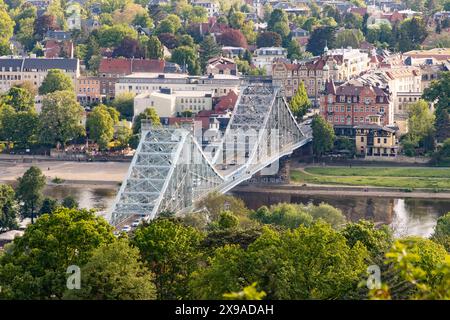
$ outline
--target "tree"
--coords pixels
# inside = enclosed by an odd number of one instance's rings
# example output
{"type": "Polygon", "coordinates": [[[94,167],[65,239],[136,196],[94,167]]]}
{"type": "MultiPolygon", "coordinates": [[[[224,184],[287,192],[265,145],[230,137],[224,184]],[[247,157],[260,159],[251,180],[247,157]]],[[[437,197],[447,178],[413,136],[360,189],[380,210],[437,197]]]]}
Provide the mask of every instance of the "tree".
{"type": "Polygon", "coordinates": [[[209,59],[219,56],[221,54],[221,50],[220,46],[218,46],[215,40],[211,35],[206,35],[200,45],[200,61],[202,69],[203,71],[206,67],[207,63],[209,59]]]}
{"type": "Polygon", "coordinates": [[[40,215],[47,214],[51,214],[57,209],[59,205],[57,200],[52,198],[48,198],[48,197],[42,201],[42,205],[39,212],[40,215]]]}
{"type": "Polygon", "coordinates": [[[448,252],[450,252],[450,212],[438,218],[436,226],[433,235],[431,239],[437,243],[438,243],[445,247],[448,252]]]}
{"type": "Polygon", "coordinates": [[[119,45],[114,49],[113,53],[113,57],[137,58],[144,58],[144,49],[142,48],[141,47],[139,42],[135,39],[129,38],[130,37],[125,37],[119,45]]]}
{"type": "Polygon", "coordinates": [[[217,222],[217,226],[222,229],[227,229],[236,228],[239,224],[239,220],[232,212],[228,211],[222,211],[217,222]]]}
{"type": "Polygon", "coordinates": [[[289,42],[288,51],[288,58],[292,60],[301,59],[303,54],[302,50],[299,43],[294,39],[293,39],[289,42]]]}
{"type": "Polygon", "coordinates": [[[16,191],[16,195],[18,199],[21,203],[21,212],[23,216],[27,217],[31,217],[31,222],[34,223],[34,219],[41,205],[43,196],[42,191],[46,184],[46,178],[38,167],[32,166],[25,172],[23,176],[18,178],[18,185],[16,191]]]}
{"type": "Polygon", "coordinates": [[[221,34],[221,35],[217,36],[217,41],[224,46],[230,46],[246,48],[248,47],[247,41],[245,37],[240,30],[233,29],[229,29],[221,34]]]}
{"type": "Polygon", "coordinates": [[[190,297],[190,293],[187,285],[190,275],[198,266],[200,255],[199,248],[203,235],[198,231],[191,227],[187,227],[168,219],[157,219],[152,221],[149,225],[136,229],[133,244],[139,249],[142,257],[148,266],[155,275],[155,281],[158,299],[186,299],[190,297]]]}
{"type": "Polygon", "coordinates": [[[294,115],[298,117],[298,118],[302,118],[307,112],[310,107],[311,107],[311,103],[309,100],[303,81],[300,81],[298,88],[295,93],[290,102],[289,106],[294,115]]]}
{"type": "Polygon", "coordinates": [[[262,235],[245,249],[235,245],[227,245],[215,251],[207,266],[194,272],[190,283],[195,299],[221,299],[223,292],[237,291],[241,288],[256,282],[258,290],[262,290],[267,293],[267,299],[340,299],[357,287],[360,278],[367,268],[364,260],[367,256],[367,250],[359,243],[352,248],[348,246],[344,237],[325,223],[319,222],[309,227],[301,226],[297,229],[279,232],[269,228],[264,228],[262,235]]]}
{"type": "Polygon", "coordinates": [[[40,141],[45,144],[54,145],[60,143],[64,145],[69,141],[84,135],[85,131],[82,122],[83,109],[76,100],[73,92],[67,91],[58,91],[45,95],[42,104],[42,110],[39,115],[40,131],[40,141]]]}
{"type": "Polygon", "coordinates": [[[122,117],[127,119],[131,119],[133,117],[134,111],[134,94],[129,92],[126,93],[118,94],[112,102],[112,106],[118,111],[119,111],[122,117]]]}
{"type": "Polygon", "coordinates": [[[321,157],[325,153],[331,150],[333,147],[335,136],[333,126],[326,121],[323,117],[319,115],[315,115],[312,122],[313,138],[313,151],[316,157],[321,157]]]}
{"type": "Polygon", "coordinates": [[[186,46],[181,46],[173,49],[171,60],[176,63],[182,66],[188,70],[189,74],[196,75],[200,74],[200,66],[197,53],[193,48],[186,46]]]}
{"type": "Polygon", "coordinates": [[[427,36],[428,35],[427,28],[425,21],[420,17],[414,17],[412,18],[406,19],[400,23],[399,30],[398,49],[404,52],[416,49],[418,49],[427,36]]]}
{"type": "Polygon", "coordinates": [[[115,137],[119,143],[119,147],[124,148],[126,148],[128,145],[133,133],[131,128],[128,125],[126,121],[122,121],[118,126],[117,130],[115,134],[115,137]]]}
{"type": "Polygon", "coordinates": [[[146,49],[146,54],[147,58],[154,59],[160,59],[164,58],[164,51],[163,46],[158,37],[154,36],[150,36],[147,42],[146,49]]]}
{"type": "Polygon", "coordinates": [[[181,21],[179,17],[173,14],[170,14],[157,25],[156,32],[157,34],[166,33],[175,34],[181,27],[182,26],[181,21]]]}
{"type": "Polygon", "coordinates": [[[74,87],[72,81],[69,76],[59,69],[50,69],[47,74],[39,88],[39,94],[44,95],[58,91],[63,91],[65,90],[70,91],[74,91],[74,87]]]}
{"type": "Polygon", "coordinates": [[[359,30],[355,29],[347,29],[338,33],[336,37],[336,41],[335,46],[338,48],[345,47],[359,48],[361,42],[364,41],[364,37],[363,33],[359,30]]]}
{"type": "Polygon", "coordinates": [[[87,122],[87,128],[89,133],[89,137],[93,140],[97,142],[100,148],[104,150],[108,148],[108,143],[113,139],[114,131],[114,122],[106,106],[100,105],[95,107],[88,117],[87,122]]]}
{"type": "Polygon", "coordinates": [[[4,184],[0,184],[0,232],[16,229],[18,227],[17,220],[19,213],[19,206],[15,198],[15,193],[12,187],[4,184]]]}
{"type": "Polygon", "coordinates": [[[428,145],[425,143],[429,140],[433,141],[434,131],[434,117],[433,113],[429,109],[428,105],[425,101],[421,100],[416,103],[412,104],[408,106],[408,132],[402,141],[403,144],[408,143],[415,148],[421,147],[428,151],[434,150],[434,144],[428,145]]]}
{"type": "Polygon", "coordinates": [[[279,203],[268,208],[265,206],[260,207],[260,208],[251,214],[252,218],[262,223],[267,224],[271,224],[279,226],[282,226],[293,229],[297,228],[301,225],[311,225],[313,221],[313,217],[309,213],[305,212],[301,206],[295,204],[285,203],[279,203]]]}
{"type": "Polygon", "coordinates": [[[236,29],[240,29],[244,26],[245,22],[245,14],[241,12],[237,11],[233,11],[229,17],[228,21],[231,28],[236,29]]]}
{"type": "Polygon", "coordinates": [[[133,129],[133,134],[137,134],[140,133],[141,129],[141,124],[143,120],[149,120],[152,125],[156,126],[160,125],[160,119],[158,115],[157,114],[155,109],[150,107],[151,108],[146,108],[143,112],[139,114],[134,118],[133,129]]]}
{"type": "Polygon", "coordinates": [[[92,255],[81,269],[81,290],[67,290],[64,296],[65,299],[102,300],[146,300],[155,299],[155,287],[153,283],[153,276],[140,260],[139,252],[137,248],[130,247],[127,240],[123,239],[108,243],[92,251],[92,255]]]}
{"type": "Polygon", "coordinates": [[[13,107],[6,105],[0,108],[0,139],[15,143],[14,147],[22,148],[29,147],[36,142],[38,127],[38,115],[34,110],[26,111],[15,111],[13,107]]]}
{"type": "Polygon", "coordinates": [[[61,203],[61,206],[70,209],[76,209],[79,207],[79,203],[77,201],[73,196],[69,195],[64,198],[61,203]]]}
{"type": "Polygon", "coordinates": [[[206,208],[209,214],[209,219],[212,221],[217,221],[222,211],[227,210],[232,212],[241,219],[248,215],[249,211],[245,204],[242,200],[232,196],[227,195],[223,195],[215,192],[212,192],[199,202],[198,207],[201,208],[206,208]]]}
{"type": "Polygon", "coordinates": [[[267,32],[263,32],[259,34],[258,34],[256,42],[258,48],[265,47],[278,47],[281,45],[282,41],[281,36],[278,34],[274,32],[269,31],[267,32]]]}
{"type": "Polygon", "coordinates": [[[0,8],[0,40],[9,42],[9,39],[13,36],[13,32],[15,24],[15,23],[11,18],[5,8],[0,8]]]}
{"type": "Polygon", "coordinates": [[[33,225],[28,226],[23,236],[15,239],[10,247],[0,258],[0,283],[2,283],[2,290],[0,294],[0,298],[5,299],[61,299],[67,288],[66,284],[68,275],[66,271],[69,266],[83,266],[90,258],[94,249],[104,244],[113,242],[115,238],[112,232],[112,228],[107,221],[90,211],[61,208],[49,215],[44,213],[33,225]]]}
{"type": "Polygon", "coordinates": [[[450,72],[442,72],[439,80],[432,82],[430,86],[424,90],[423,94],[423,98],[427,101],[432,102],[436,102],[435,107],[435,121],[436,139],[441,142],[450,137],[450,118],[449,114],[450,108],[450,72]]]}
{"type": "Polygon", "coordinates": [[[168,48],[169,49],[173,49],[179,46],[179,42],[177,37],[174,35],[170,33],[160,33],[162,34],[158,34],[158,38],[162,44],[168,48]]]}
{"type": "Polygon", "coordinates": [[[23,111],[29,111],[34,110],[34,97],[31,92],[23,88],[18,87],[13,85],[9,90],[2,98],[3,102],[13,107],[16,112],[23,111]]]}
{"type": "Polygon", "coordinates": [[[140,26],[144,28],[152,28],[154,27],[154,23],[152,18],[149,15],[147,11],[145,11],[136,14],[133,19],[132,24],[136,26],[140,26]]]}
{"type": "MultiPolygon", "coordinates": [[[[270,31],[275,31],[276,33],[276,29],[277,23],[279,26],[280,22],[282,24],[288,25],[289,21],[288,17],[286,12],[280,9],[276,9],[271,12],[270,17],[267,23],[269,32],[270,31]]],[[[282,36],[286,36],[283,33],[282,36]]]]}
{"type": "Polygon", "coordinates": [[[137,32],[131,27],[125,24],[116,24],[112,26],[105,25],[101,27],[98,32],[98,41],[101,47],[109,48],[112,47],[117,47],[125,38],[136,39],[137,37],[137,32]]]}
{"type": "Polygon", "coordinates": [[[33,35],[35,39],[35,40],[39,41],[43,40],[44,37],[48,30],[58,30],[58,26],[56,16],[46,13],[43,14],[34,21],[34,31],[33,35]]]}
{"type": "Polygon", "coordinates": [[[257,37],[257,32],[255,32],[255,26],[253,21],[251,19],[250,21],[246,21],[246,23],[242,26],[241,30],[245,37],[247,41],[247,43],[251,44],[255,44],[257,37]]]}
{"type": "Polygon", "coordinates": [[[335,48],[335,27],[326,26],[324,27],[319,27],[314,30],[311,34],[307,45],[306,50],[310,52],[314,55],[318,55],[322,54],[325,47],[331,48],[335,48]]]}

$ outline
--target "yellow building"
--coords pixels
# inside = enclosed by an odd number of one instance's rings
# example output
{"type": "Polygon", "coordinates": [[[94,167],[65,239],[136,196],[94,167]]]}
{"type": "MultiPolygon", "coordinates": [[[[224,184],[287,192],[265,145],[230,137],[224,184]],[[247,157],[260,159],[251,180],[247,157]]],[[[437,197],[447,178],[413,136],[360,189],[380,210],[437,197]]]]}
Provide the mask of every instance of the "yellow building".
{"type": "Polygon", "coordinates": [[[355,132],[356,154],[362,156],[389,157],[393,157],[397,156],[398,150],[398,141],[394,129],[380,125],[374,121],[375,123],[359,125],[354,127],[355,128],[355,132]]]}

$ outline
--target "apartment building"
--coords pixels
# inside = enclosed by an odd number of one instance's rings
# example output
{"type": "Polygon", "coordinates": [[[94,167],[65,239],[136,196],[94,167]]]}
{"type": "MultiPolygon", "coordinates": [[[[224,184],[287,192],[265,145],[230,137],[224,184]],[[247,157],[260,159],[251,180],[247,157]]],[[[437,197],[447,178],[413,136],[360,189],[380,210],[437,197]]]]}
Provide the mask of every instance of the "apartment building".
{"type": "Polygon", "coordinates": [[[373,123],[373,117],[379,118],[379,124],[385,126],[394,124],[394,112],[392,102],[388,91],[378,87],[356,80],[351,80],[337,87],[332,80],[326,82],[324,95],[320,96],[320,112],[327,121],[335,126],[342,126],[351,127],[364,124],[373,123]]]}
{"type": "Polygon", "coordinates": [[[183,112],[191,111],[193,115],[205,110],[212,110],[213,91],[174,91],[170,89],[164,88],[163,89],[149,93],[145,93],[137,95],[134,100],[134,114],[135,116],[143,112],[147,108],[151,107],[155,109],[159,117],[166,117],[181,116],[183,112]]]}
{"type": "Polygon", "coordinates": [[[143,93],[151,93],[166,88],[171,89],[176,92],[181,91],[203,91],[213,92],[213,97],[220,97],[226,95],[231,91],[238,91],[242,80],[237,76],[221,74],[202,76],[190,76],[186,74],[177,74],[167,73],[163,74],[157,73],[132,73],[134,74],[119,78],[115,86],[115,90],[116,94],[130,92],[136,95],[143,93]]]}
{"type": "Polygon", "coordinates": [[[267,75],[272,75],[272,65],[276,60],[281,59],[287,59],[287,49],[280,47],[263,47],[255,50],[254,55],[252,59],[253,64],[257,67],[265,70],[267,75]]]}
{"type": "Polygon", "coordinates": [[[42,82],[50,69],[57,69],[61,70],[69,76],[75,88],[77,84],[77,79],[80,74],[78,59],[60,58],[51,58],[11,57],[3,56],[5,57],[0,57],[0,93],[3,93],[9,90],[14,85],[25,81],[29,81],[37,88],[41,87],[42,82]]]}
{"type": "Polygon", "coordinates": [[[220,8],[219,4],[212,0],[191,0],[191,4],[194,6],[199,6],[205,8],[208,13],[208,17],[212,17],[218,15],[219,13],[220,8]]]}
{"type": "Polygon", "coordinates": [[[76,91],[77,95],[77,99],[81,105],[89,105],[94,103],[98,103],[102,102],[105,96],[101,94],[100,78],[98,77],[82,76],[78,78],[77,83],[76,91]]]}
{"type": "Polygon", "coordinates": [[[398,141],[394,129],[375,123],[371,123],[369,124],[363,124],[354,127],[355,131],[355,136],[356,154],[360,156],[369,157],[395,157],[398,153],[398,141]]]}

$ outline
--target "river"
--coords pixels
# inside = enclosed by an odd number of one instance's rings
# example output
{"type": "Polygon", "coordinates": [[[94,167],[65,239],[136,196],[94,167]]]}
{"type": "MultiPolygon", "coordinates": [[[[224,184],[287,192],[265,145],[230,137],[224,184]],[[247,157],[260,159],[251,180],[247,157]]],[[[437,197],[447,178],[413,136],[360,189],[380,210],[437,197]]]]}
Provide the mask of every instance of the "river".
{"type": "MultiPolygon", "coordinates": [[[[390,225],[393,229],[396,236],[414,235],[427,237],[432,234],[438,217],[450,211],[450,199],[398,198],[343,196],[327,196],[319,195],[311,196],[280,194],[254,193],[247,192],[238,194],[230,193],[242,199],[250,209],[255,209],[263,205],[270,205],[280,202],[301,203],[306,204],[311,202],[317,204],[324,202],[340,209],[350,221],[357,221],[361,219],[365,219],[390,225]]],[[[45,188],[45,195],[60,199],[70,195],[76,198],[82,208],[97,209],[101,215],[107,218],[107,214],[113,205],[118,188],[111,185],[100,186],[94,185],[85,185],[81,186],[73,185],[50,185],[45,188]]]]}

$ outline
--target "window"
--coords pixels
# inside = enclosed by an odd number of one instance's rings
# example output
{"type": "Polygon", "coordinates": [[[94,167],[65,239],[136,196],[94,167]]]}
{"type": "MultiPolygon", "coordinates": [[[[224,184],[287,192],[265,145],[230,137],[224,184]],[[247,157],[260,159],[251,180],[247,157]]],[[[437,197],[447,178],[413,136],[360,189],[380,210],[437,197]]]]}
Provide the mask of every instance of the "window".
{"type": "Polygon", "coordinates": [[[377,143],[380,143],[381,142],[380,138],[377,138],[377,143]]]}
{"type": "Polygon", "coordinates": [[[341,106],[341,112],[344,112],[345,111],[345,107],[343,106],[341,106]]]}
{"type": "Polygon", "coordinates": [[[347,106],[347,112],[351,112],[351,106],[347,106]]]}
{"type": "Polygon", "coordinates": [[[384,138],[384,142],[386,145],[387,142],[387,138],[384,138]]]}
{"type": "Polygon", "coordinates": [[[362,142],[364,142],[364,137],[362,136],[360,140],[362,142]]]}

